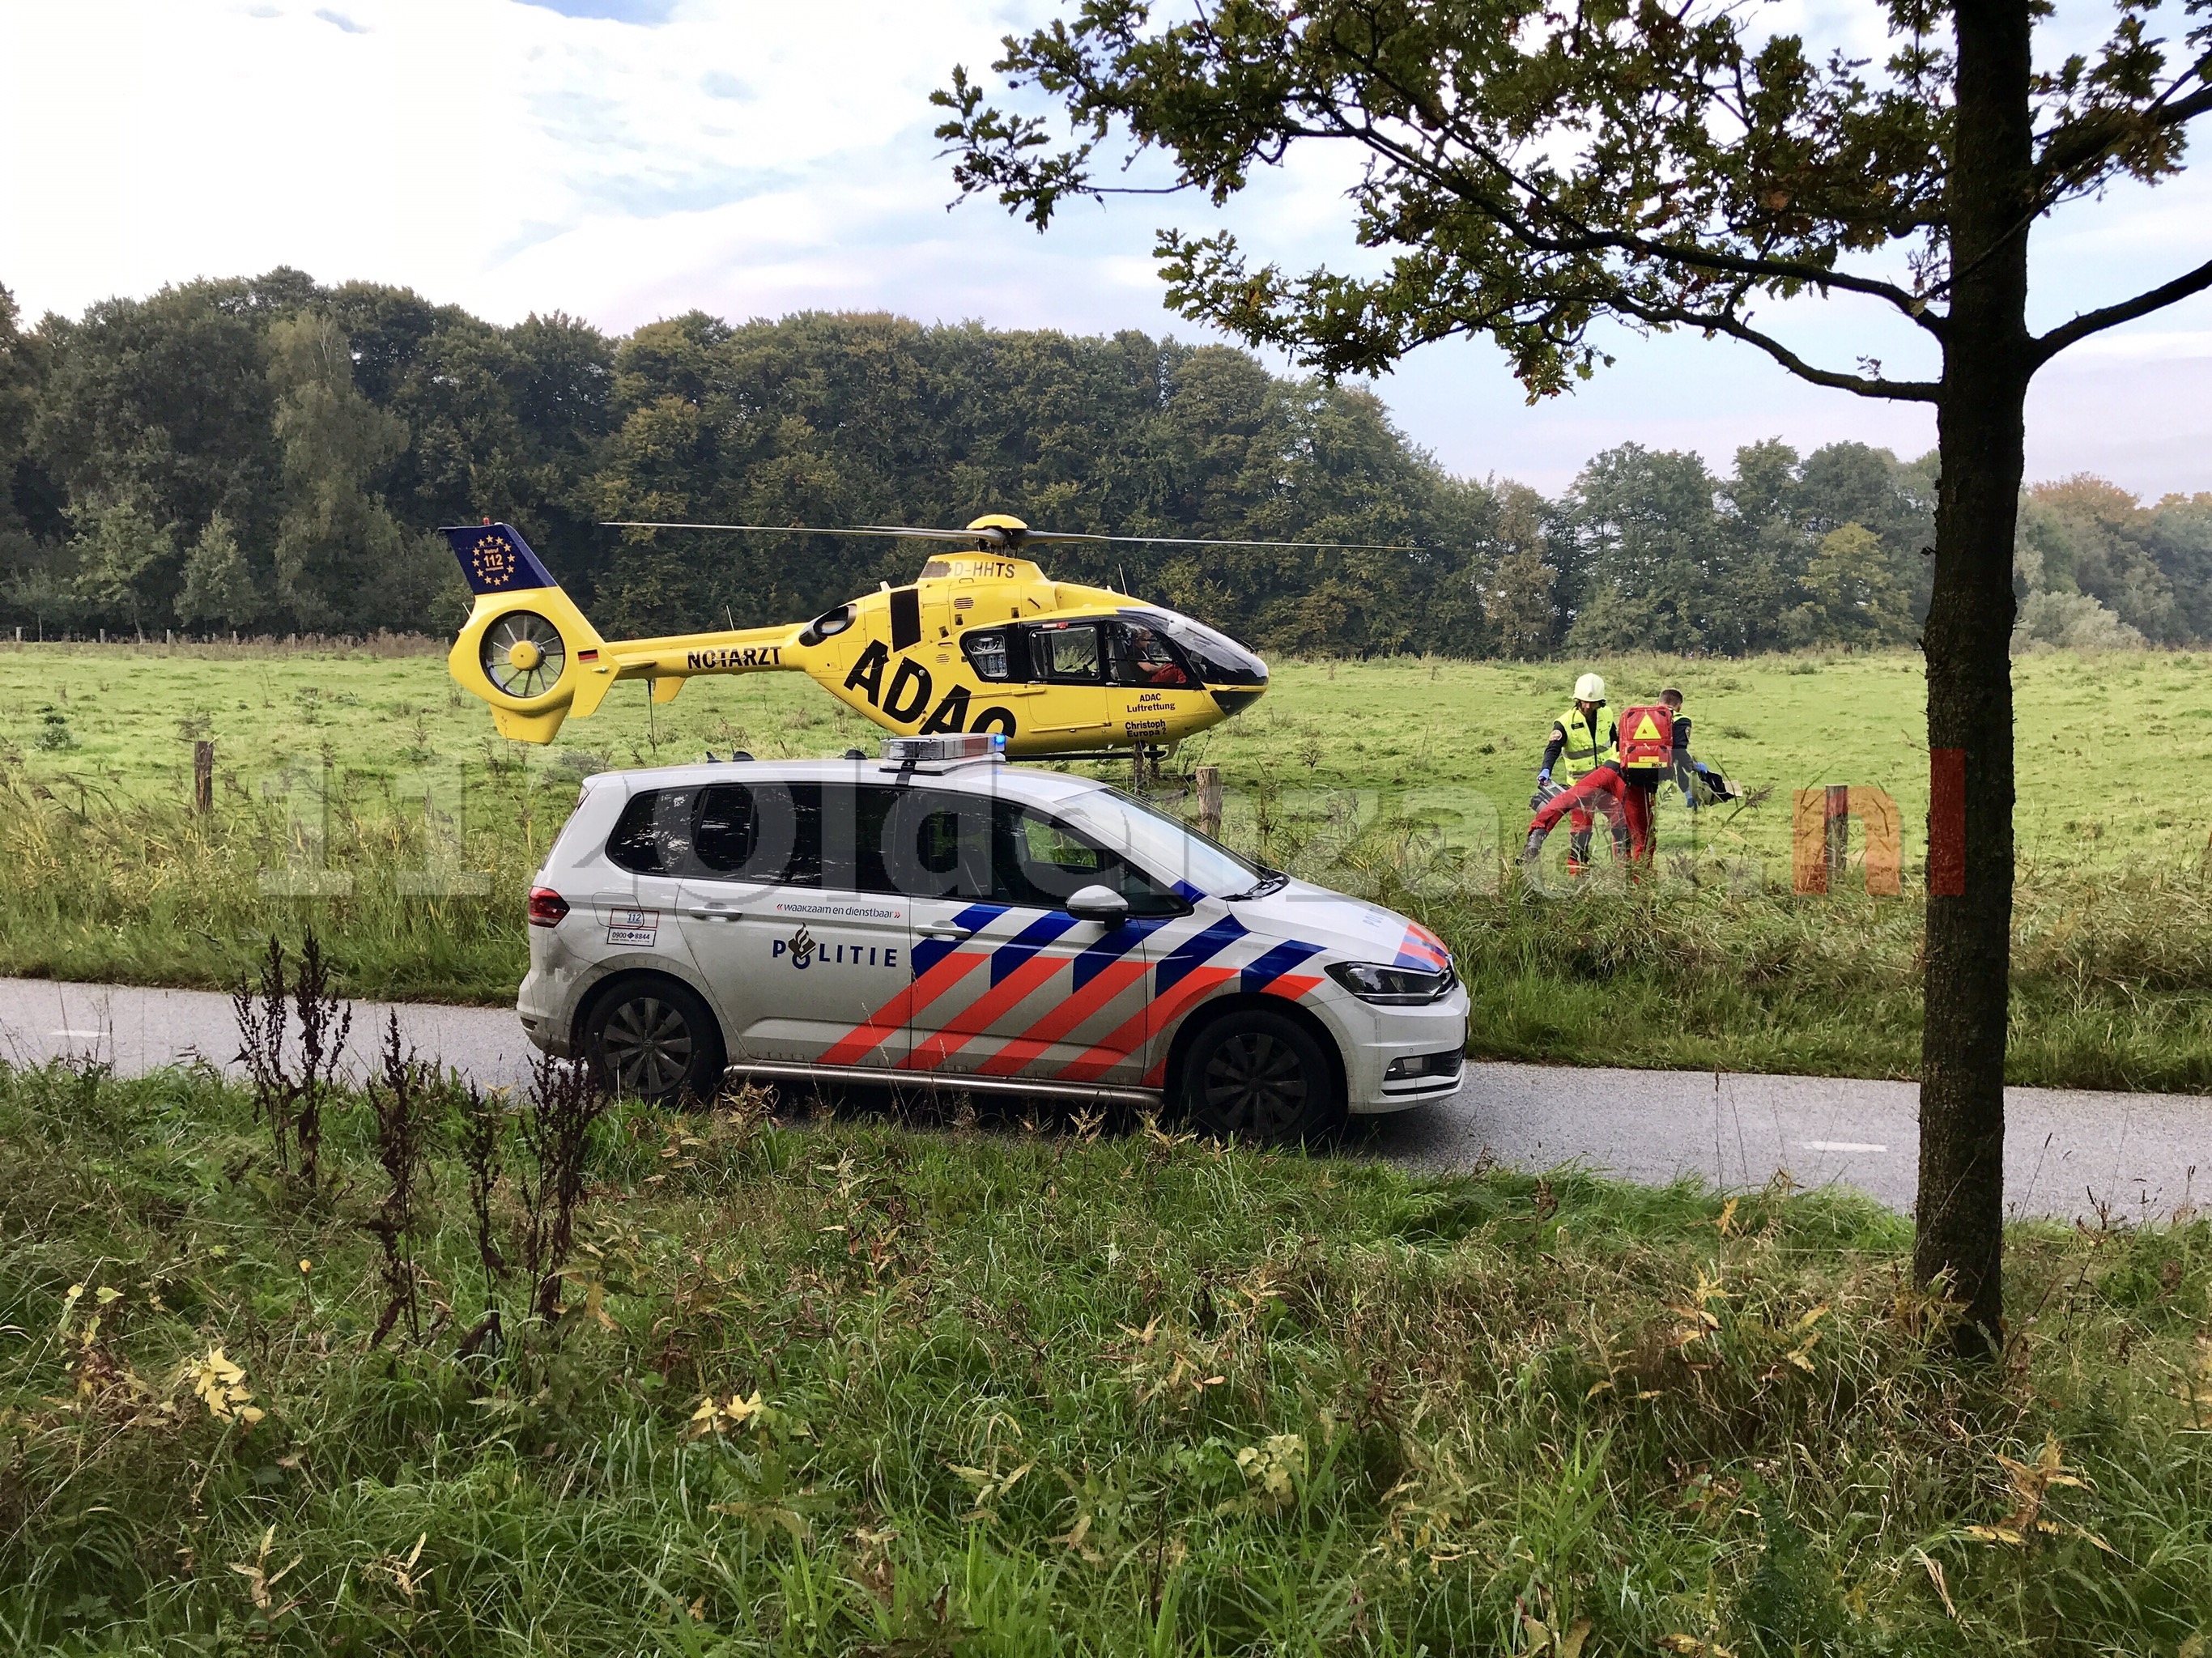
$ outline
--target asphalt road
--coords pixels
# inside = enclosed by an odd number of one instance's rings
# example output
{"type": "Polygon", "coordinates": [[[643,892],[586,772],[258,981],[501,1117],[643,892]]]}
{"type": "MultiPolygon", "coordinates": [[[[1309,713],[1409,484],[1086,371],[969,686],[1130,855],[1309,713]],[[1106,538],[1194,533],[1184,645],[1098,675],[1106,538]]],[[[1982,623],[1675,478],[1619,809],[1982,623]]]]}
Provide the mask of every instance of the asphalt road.
{"type": "MultiPolygon", "coordinates": [[[[1687,1174],[1726,1189],[1761,1187],[1784,1168],[1802,1186],[1852,1186],[1901,1211],[1910,1208],[1916,1174],[1917,1089],[1910,1084],[1730,1073],[1650,1072],[1483,1063],[1470,1066],[1455,1095],[1368,1125],[1352,1145],[1422,1169],[1467,1169],[1484,1157],[1534,1169],[1575,1163],[1633,1181],[1661,1184],[1687,1174]]],[[[2212,1193],[2212,1097],[2017,1089],[2008,1090],[2007,1203],[2012,1213],[2096,1220],[2100,1211],[2141,1220],[2212,1193]]],[[[209,993],[0,980],[0,1054],[21,1063],[76,1054],[106,1062],[126,1073],[199,1059],[232,1069],[237,1042],[228,998],[209,993]]],[[[404,1040],[487,1085],[520,1084],[533,1052],[509,1010],[398,1005],[404,1040]]],[[[388,1005],[356,1004],[349,1056],[356,1072],[382,1036],[388,1005]]]]}

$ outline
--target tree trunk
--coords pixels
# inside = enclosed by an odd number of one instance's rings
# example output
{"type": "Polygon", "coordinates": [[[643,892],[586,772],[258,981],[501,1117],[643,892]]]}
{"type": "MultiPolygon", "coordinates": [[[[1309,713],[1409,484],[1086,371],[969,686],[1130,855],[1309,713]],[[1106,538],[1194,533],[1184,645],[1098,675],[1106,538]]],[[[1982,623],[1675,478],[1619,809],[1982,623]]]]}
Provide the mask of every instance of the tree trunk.
{"type": "Polygon", "coordinates": [[[1939,414],[1940,478],[1934,592],[1925,633],[1931,803],[1915,1278],[1924,1284],[1945,1278],[1950,1296],[1966,1306],[1960,1347],[1985,1353],[2001,1340],[2004,1071],[2014,862],[2014,731],[2008,649],[2014,614],[2011,562],[2024,459],[2024,400],[2033,367],[2026,319],[2027,222],[2032,186],[2029,0],[1960,0],[1954,14],[1958,49],[1956,126],[1950,189],[1952,291],[1939,414]]]}

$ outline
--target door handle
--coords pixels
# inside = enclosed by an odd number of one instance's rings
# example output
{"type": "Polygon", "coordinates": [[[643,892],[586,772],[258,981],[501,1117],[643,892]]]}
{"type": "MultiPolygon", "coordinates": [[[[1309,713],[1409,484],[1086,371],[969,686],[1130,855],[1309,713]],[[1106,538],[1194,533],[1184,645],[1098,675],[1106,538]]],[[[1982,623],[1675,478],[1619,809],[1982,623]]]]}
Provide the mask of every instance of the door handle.
{"type": "Polygon", "coordinates": [[[950,923],[930,923],[921,926],[917,930],[923,937],[935,939],[963,941],[974,936],[974,930],[950,923]]]}
{"type": "Polygon", "coordinates": [[[737,921],[743,919],[741,913],[721,906],[689,907],[684,912],[688,917],[713,920],[737,921]]]}

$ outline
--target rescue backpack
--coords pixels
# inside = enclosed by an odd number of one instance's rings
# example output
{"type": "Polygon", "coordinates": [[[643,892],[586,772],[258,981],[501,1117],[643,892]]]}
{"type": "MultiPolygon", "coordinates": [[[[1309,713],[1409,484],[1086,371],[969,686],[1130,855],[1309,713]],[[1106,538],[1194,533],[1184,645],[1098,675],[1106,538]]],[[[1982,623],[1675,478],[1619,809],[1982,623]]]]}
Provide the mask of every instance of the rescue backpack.
{"type": "Polygon", "coordinates": [[[1674,714],[1664,703],[1629,708],[1618,717],[1618,763],[1625,772],[1668,770],[1673,766],[1674,714]]]}

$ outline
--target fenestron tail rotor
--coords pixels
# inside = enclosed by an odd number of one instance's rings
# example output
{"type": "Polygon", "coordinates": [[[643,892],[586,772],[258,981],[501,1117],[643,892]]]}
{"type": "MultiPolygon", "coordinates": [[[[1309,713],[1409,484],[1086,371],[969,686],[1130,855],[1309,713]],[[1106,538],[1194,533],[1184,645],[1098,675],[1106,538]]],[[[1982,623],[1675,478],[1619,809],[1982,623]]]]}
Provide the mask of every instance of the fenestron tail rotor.
{"type": "Polygon", "coordinates": [[[600,637],[511,524],[488,523],[445,527],[445,532],[475,598],[472,610],[447,659],[453,679],[489,704],[497,730],[510,739],[550,743],[568,714],[588,714],[599,705],[612,682],[616,666],[600,637]]]}
{"type": "Polygon", "coordinates": [[[506,612],[484,631],[479,647],[479,659],[485,675],[499,691],[520,700],[532,699],[552,689],[560,681],[568,656],[559,629],[546,617],[527,610],[506,612]]]}

